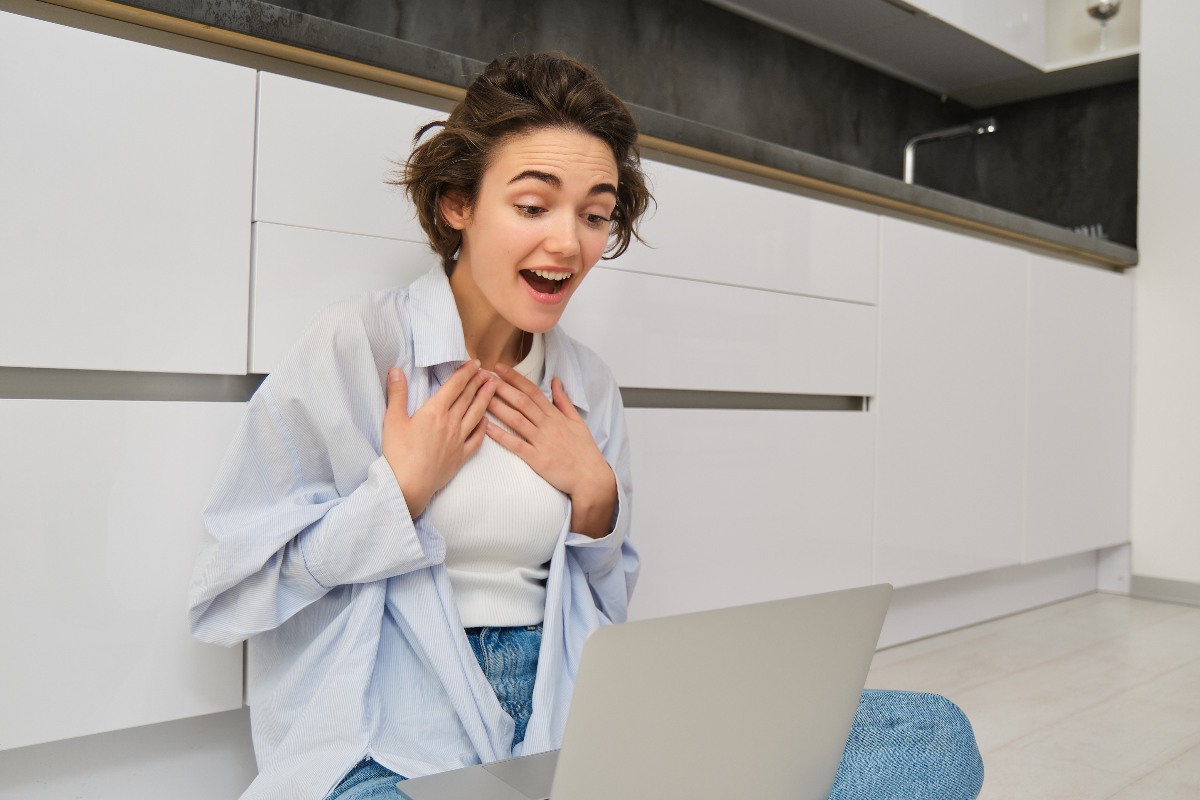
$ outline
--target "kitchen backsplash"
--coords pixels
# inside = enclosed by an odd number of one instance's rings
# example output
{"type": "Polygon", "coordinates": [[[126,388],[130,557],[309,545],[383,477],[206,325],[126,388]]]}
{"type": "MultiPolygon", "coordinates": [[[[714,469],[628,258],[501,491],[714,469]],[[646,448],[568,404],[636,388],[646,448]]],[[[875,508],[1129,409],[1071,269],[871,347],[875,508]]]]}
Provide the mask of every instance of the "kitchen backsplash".
{"type": "Polygon", "coordinates": [[[1137,81],[987,109],[972,109],[698,0],[612,0],[603,4],[551,0],[457,0],[453,2],[412,2],[408,0],[275,0],[275,5],[482,61],[510,51],[560,49],[597,66],[616,91],[630,102],[898,178],[902,175],[903,144],[914,135],[988,114],[998,117],[998,131],[988,136],[922,146],[916,183],[1067,227],[1097,226],[1114,242],[1136,246],[1137,138],[1137,81]]]}

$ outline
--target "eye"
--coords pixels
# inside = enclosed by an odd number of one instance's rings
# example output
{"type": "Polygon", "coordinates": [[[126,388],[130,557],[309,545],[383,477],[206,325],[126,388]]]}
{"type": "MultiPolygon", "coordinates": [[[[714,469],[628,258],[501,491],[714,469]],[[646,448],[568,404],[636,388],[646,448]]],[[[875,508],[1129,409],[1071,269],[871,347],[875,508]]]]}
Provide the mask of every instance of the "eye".
{"type": "Polygon", "coordinates": [[[521,215],[530,218],[535,218],[545,213],[546,209],[538,206],[532,205],[517,204],[513,206],[521,215]]]}
{"type": "Polygon", "coordinates": [[[611,222],[611,218],[592,213],[593,214],[585,214],[584,219],[589,226],[595,228],[600,228],[606,226],[611,222]]]}

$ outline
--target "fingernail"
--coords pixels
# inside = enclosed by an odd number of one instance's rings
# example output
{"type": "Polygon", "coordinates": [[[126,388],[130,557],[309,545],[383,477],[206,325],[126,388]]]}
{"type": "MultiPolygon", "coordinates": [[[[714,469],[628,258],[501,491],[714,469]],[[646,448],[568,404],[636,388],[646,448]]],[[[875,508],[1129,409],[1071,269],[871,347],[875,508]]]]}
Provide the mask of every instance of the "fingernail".
{"type": "Polygon", "coordinates": [[[400,377],[401,371],[400,369],[395,367],[389,370],[387,379],[389,384],[398,381],[400,377]]]}

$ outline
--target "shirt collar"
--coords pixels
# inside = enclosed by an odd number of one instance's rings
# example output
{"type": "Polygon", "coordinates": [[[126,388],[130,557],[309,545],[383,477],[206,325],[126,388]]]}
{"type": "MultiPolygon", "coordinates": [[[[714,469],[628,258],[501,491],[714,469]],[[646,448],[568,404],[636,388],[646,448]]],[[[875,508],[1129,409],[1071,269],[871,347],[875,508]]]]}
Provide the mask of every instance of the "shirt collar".
{"type": "MultiPolygon", "coordinates": [[[[411,284],[409,290],[410,304],[408,310],[412,328],[414,366],[421,368],[434,368],[440,379],[445,380],[451,372],[468,359],[462,325],[447,274],[438,264],[411,284]]],[[[544,334],[545,366],[541,389],[549,397],[551,377],[559,377],[565,391],[579,411],[586,412],[588,407],[585,385],[577,354],[571,340],[556,326],[544,334]]]]}
{"type": "Polygon", "coordinates": [[[409,292],[410,302],[408,310],[412,328],[414,365],[423,368],[430,368],[442,364],[457,362],[456,366],[468,360],[461,321],[450,286],[449,280],[442,267],[438,264],[410,285],[409,292]]]}
{"type": "Polygon", "coordinates": [[[575,406],[582,412],[588,412],[587,395],[576,349],[573,342],[556,326],[544,334],[545,354],[545,375],[542,388],[549,396],[550,390],[550,379],[557,376],[560,380],[565,392],[575,406]]]}

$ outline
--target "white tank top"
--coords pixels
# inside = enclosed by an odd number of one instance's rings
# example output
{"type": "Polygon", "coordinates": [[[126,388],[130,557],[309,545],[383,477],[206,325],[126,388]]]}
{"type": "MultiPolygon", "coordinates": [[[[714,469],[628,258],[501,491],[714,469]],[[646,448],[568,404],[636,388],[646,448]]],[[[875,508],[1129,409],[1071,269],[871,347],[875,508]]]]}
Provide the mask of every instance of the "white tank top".
{"type": "MultiPolygon", "coordinates": [[[[486,436],[481,447],[464,465],[451,481],[431,498],[427,510],[431,522],[446,541],[446,565],[464,627],[533,625],[543,622],[548,564],[567,516],[568,497],[543,480],[522,459],[486,436]]],[[[544,343],[542,335],[535,333],[529,354],[515,369],[540,386],[544,371],[544,343]]]]}

